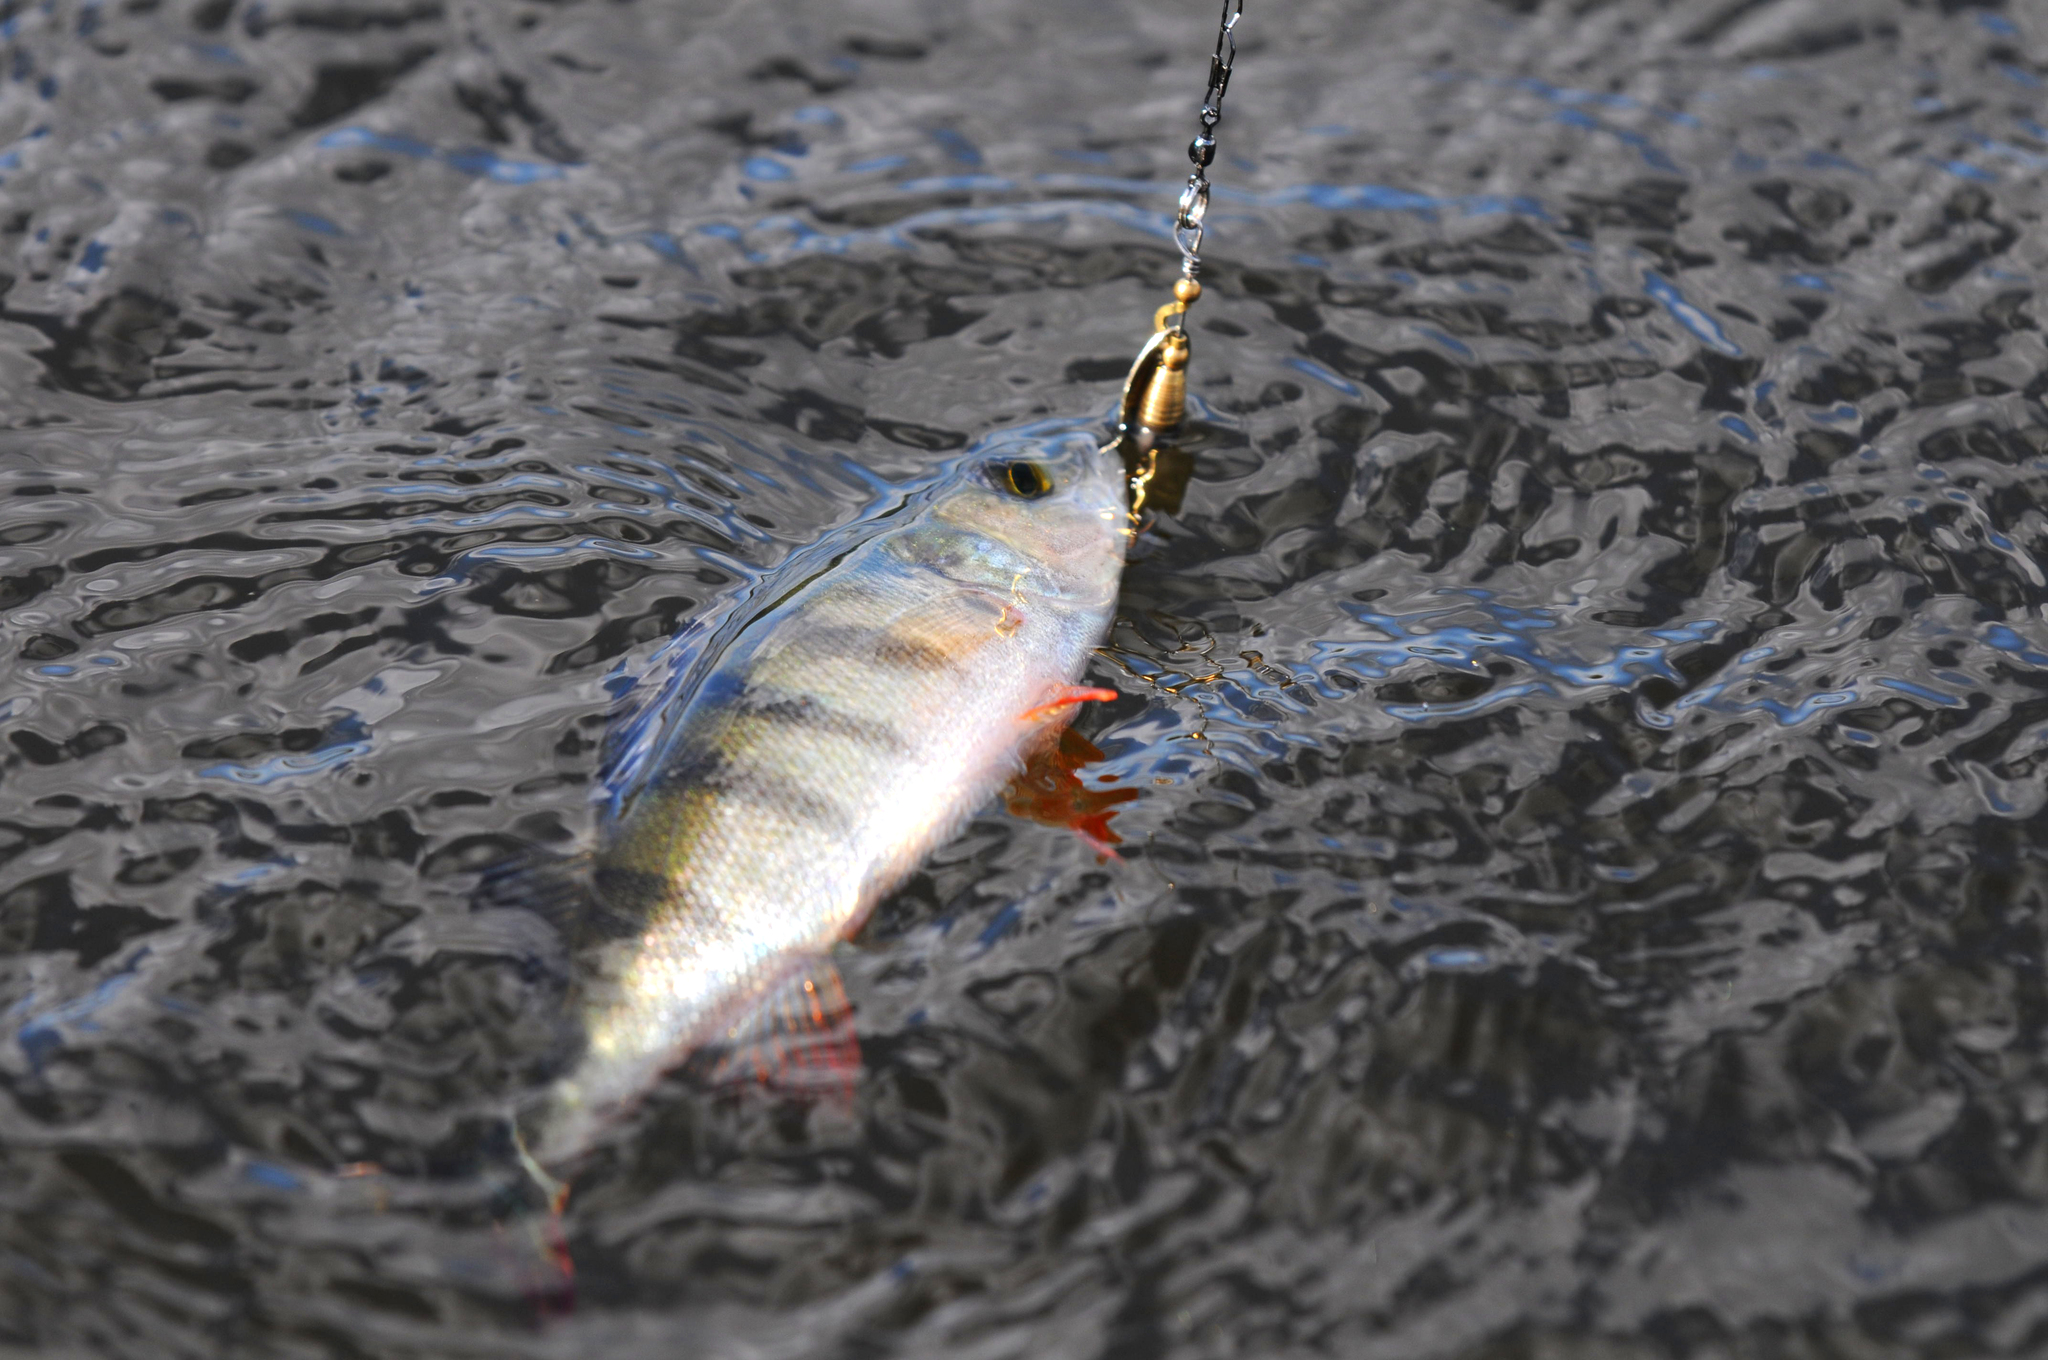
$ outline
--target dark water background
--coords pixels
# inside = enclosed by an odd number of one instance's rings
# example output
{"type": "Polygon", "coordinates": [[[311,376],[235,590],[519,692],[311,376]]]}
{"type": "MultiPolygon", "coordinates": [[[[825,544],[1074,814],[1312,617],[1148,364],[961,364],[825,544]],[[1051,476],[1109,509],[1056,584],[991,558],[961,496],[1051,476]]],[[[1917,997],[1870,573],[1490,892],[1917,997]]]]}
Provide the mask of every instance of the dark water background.
{"type": "Polygon", "coordinates": [[[991,809],[841,951],[866,1057],[850,1115],[667,1083],[573,1201],[576,1310],[538,1326],[461,1182],[411,1175],[382,1213],[334,1196],[334,1168],[365,1159],[405,1172],[526,1078],[538,1047],[537,921],[469,911],[474,871],[506,849],[585,836],[611,672],[980,434],[1029,418],[1104,411],[1177,262],[1164,233],[1215,19],[1209,2],[459,3],[447,0],[0,3],[0,595],[8,651],[0,787],[0,1337],[36,1356],[1433,1357],[1930,1357],[2038,1354],[2048,1345],[2048,995],[2043,985],[2048,436],[2037,293],[2048,138],[2048,17],[2034,7],[1870,0],[1252,2],[1228,118],[1194,368],[1196,478],[1127,575],[1117,633],[1090,676],[1125,696],[1084,720],[1124,788],[1124,863],[991,809]]]}

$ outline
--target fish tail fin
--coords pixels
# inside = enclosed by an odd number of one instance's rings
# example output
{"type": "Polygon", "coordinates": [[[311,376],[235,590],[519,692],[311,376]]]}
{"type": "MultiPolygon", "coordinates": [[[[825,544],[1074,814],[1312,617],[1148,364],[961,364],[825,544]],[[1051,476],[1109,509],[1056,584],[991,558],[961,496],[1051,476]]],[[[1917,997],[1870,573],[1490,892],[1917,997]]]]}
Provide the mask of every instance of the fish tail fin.
{"type": "Polygon", "coordinates": [[[576,1272],[559,1212],[528,1214],[495,1225],[494,1238],[498,1267],[509,1276],[536,1321],[543,1323],[570,1315],[576,1307],[576,1272]]]}
{"type": "Polygon", "coordinates": [[[568,1185],[548,1179],[534,1188],[543,1190],[546,1202],[536,1205],[522,1199],[492,1226],[498,1261],[538,1321],[544,1322],[573,1312],[576,1302],[576,1275],[564,1221],[568,1185]]]}
{"type": "MultiPolygon", "coordinates": [[[[338,1224],[398,1217],[417,1223],[421,1239],[431,1243],[432,1278],[465,1291],[523,1301],[537,1324],[561,1317],[575,1307],[575,1273],[565,1225],[567,1187],[516,1151],[508,1158],[502,1150],[517,1141],[495,1133],[486,1137],[482,1162],[449,1177],[397,1173],[370,1162],[353,1163],[320,1173],[247,1157],[232,1158],[218,1190],[224,1199],[299,1207],[282,1221],[306,1225],[311,1242],[326,1245],[338,1224]]],[[[375,1281],[404,1288],[418,1282],[416,1276],[375,1281]]]]}
{"type": "Polygon", "coordinates": [[[548,1172],[529,1152],[514,1122],[508,1119],[492,1131],[487,1152],[496,1169],[488,1208],[491,1238],[491,1273],[506,1283],[526,1302],[535,1320],[542,1323],[571,1313],[576,1304],[576,1276],[564,1219],[571,1186],[548,1172]]]}

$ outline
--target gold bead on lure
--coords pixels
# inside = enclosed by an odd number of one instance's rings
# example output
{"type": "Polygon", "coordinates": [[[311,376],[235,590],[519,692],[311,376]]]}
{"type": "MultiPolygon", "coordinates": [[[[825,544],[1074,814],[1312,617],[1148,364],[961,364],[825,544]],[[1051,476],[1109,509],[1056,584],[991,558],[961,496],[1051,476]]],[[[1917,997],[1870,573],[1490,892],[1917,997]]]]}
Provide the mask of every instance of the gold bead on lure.
{"type": "Polygon", "coordinates": [[[1185,313],[1202,294],[1202,286],[1193,278],[1183,278],[1175,282],[1174,291],[1175,301],[1164,305],[1155,311],[1153,322],[1155,332],[1162,332],[1171,327],[1185,336],[1185,313]]]}

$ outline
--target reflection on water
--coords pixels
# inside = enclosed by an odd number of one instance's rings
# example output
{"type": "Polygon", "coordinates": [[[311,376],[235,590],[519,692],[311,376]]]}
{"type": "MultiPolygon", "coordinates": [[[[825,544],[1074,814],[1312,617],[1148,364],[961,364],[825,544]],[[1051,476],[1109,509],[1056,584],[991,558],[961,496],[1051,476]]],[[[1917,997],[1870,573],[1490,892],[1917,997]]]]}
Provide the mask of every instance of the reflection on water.
{"type": "Polygon", "coordinates": [[[1213,14],[1136,5],[193,3],[1,6],[0,602],[14,659],[0,703],[0,1339],[51,1356],[762,1355],[1624,1357],[2032,1354],[2048,1339],[2048,1070],[2042,1063],[2043,752],[2048,750],[2048,428],[2035,283],[2048,138],[2048,26],[2022,5],[1305,3],[1247,17],[1195,330],[1193,480],[1134,561],[1075,757],[972,824],[842,952],[865,1062],[851,1112],[672,1078],[636,1113],[570,1205],[576,1309],[542,1322],[472,1151],[479,1128],[546,1072],[556,940],[530,912],[471,909],[479,870],[583,838],[614,692],[800,547],[853,522],[973,438],[1035,418],[1102,413],[1178,263],[1165,230],[1213,14]],[[1114,809],[1118,860],[1042,822],[1114,809]]]}

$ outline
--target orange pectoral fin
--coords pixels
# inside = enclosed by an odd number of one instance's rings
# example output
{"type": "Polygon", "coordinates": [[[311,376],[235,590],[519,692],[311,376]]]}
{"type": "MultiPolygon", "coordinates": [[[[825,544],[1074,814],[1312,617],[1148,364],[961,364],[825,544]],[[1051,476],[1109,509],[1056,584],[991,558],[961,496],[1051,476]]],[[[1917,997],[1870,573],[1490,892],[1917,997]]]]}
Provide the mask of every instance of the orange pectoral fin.
{"type": "Polygon", "coordinates": [[[1109,702],[1121,696],[1116,690],[1096,687],[1065,686],[1055,692],[1053,697],[1019,714],[1019,722],[1035,722],[1085,702],[1109,702]]]}

